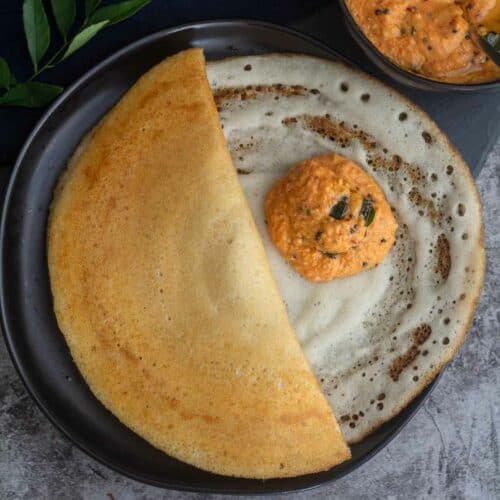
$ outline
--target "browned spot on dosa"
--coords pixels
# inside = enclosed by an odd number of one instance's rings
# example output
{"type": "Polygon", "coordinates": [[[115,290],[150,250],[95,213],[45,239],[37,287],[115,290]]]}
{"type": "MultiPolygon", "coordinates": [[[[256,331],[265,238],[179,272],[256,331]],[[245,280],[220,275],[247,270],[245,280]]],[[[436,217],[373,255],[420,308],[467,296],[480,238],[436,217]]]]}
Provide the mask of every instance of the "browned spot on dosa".
{"type": "MultiPolygon", "coordinates": [[[[424,198],[417,188],[413,187],[408,195],[409,199],[413,204],[422,209],[422,210],[419,214],[425,213],[429,216],[431,220],[435,221],[442,218],[442,214],[436,209],[433,201],[429,199],[424,198]]],[[[412,177],[412,181],[417,182],[420,178],[421,174],[419,169],[412,169],[410,174],[412,177]]]]}
{"type": "Polygon", "coordinates": [[[436,244],[437,261],[436,268],[436,272],[445,280],[448,278],[451,267],[451,263],[450,248],[449,242],[447,238],[444,234],[440,234],[438,238],[436,244]]]}
{"type": "Polygon", "coordinates": [[[220,417],[209,415],[202,413],[192,412],[187,410],[183,408],[180,400],[174,397],[167,397],[166,400],[167,403],[170,407],[178,412],[183,420],[200,419],[209,424],[216,423],[220,421],[220,417]]]}
{"type": "Polygon", "coordinates": [[[224,101],[238,97],[242,100],[253,99],[260,93],[271,93],[287,97],[294,95],[304,95],[307,90],[304,86],[298,85],[290,85],[274,84],[272,85],[249,85],[245,87],[231,87],[219,88],[214,91],[214,98],[217,105],[218,106],[222,105],[224,101]]]}
{"type": "Polygon", "coordinates": [[[422,324],[413,331],[411,335],[413,343],[407,352],[396,358],[391,365],[389,369],[389,373],[393,381],[398,381],[401,374],[408,366],[410,366],[420,353],[419,347],[424,344],[432,333],[431,327],[427,324],[422,324]]]}
{"type": "MultiPolygon", "coordinates": [[[[383,153],[376,152],[382,147],[372,135],[365,132],[356,125],[349,125],[342,121],[336,121],[328,114],[320,116],[303,115],[287,117],[282,120],[283,125],[291,127],[299,123],[304,127],[338,144],[343,148],[350,146],[353,140],[357,140],[368,152],[368,163],[374,171],[380,170],[392,172],[404,171],[414,185],[421,183],[423,176],[420,168],[405,161],[398,154],[391,154],[386,148],[382,148],[383,153]]],[[[443,217],[432,200],[423,198],[415,187],[409,193],[410,200],[415,204],[425,210],[425,215],[435,222],[443,217]]]]}
{"type": "Polygon", "coordinates": [[[286,126],[292,126],[299,121],[306,127],[324,137],[337,142],[343,146],[348,146],[353,139],[357,139],[369,150],[376,147],[376,143],[373,138],[358,128],[350,127],[344,121],[339,122],[333,121],[329,115],[322,116],[302,115],[297,117],[288,117],[284,119],[282,123],[286,126]]]}

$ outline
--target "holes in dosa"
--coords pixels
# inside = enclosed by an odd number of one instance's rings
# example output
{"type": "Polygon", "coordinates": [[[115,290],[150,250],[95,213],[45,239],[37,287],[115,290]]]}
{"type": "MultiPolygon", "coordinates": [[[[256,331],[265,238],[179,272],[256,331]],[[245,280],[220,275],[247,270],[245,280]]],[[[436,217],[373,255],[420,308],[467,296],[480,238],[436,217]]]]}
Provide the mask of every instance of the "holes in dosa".
{"type": "Polygon", "coordinates": [[[398,381],[400,376],[406,368],[410,366],[421,353],[419,347],[425,343],[431,335],[432,331],[431,327],[427,324],[422,324],[413,331],[411,335],[413,343],[406,353],[403,354],[395,359],[392,363],[389,369],[389,374],[393,381],[398,381]]]}

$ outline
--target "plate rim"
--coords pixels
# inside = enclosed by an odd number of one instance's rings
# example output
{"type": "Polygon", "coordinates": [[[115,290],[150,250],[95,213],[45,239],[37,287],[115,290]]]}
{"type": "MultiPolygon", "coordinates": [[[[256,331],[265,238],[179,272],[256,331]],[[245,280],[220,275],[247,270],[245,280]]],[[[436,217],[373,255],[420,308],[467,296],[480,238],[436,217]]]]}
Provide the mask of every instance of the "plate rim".
{"type": "MultiPolygon", "coordinates": [[[[274,488],[270,491],[256,490],[249,486],[248,490],[226,488],[222,489],[173,483],[168,484],[137,475],[107,460],[96,453],[82,441],[73,435],[71,431],[45,403],[43,399],[38,397],[25,376],[25,370],[13,340],[15,332],[10,328],[6,303],[7,285],[4,278],[5,238],[8,210],[15,192],[15,184],[23,165],[26,155],[37,136],[53,113],[81,87],[107,66],[123,56],[150,43],[188,29],[201,29],[217,26],[239,26],[263,28],[293,36],[318,47],[344,63],[360,71],[367,72],[335,49],[308,35],[292,28],[269,22],[243,18],[206,20],[187,23],[163,29],[141,38],[114,52],[87,71],[65,89],[63,93],[48,107],[31,131],[18,154],[8,180],[1,205],[0,232],[0,324],[3,339],[13,365],[28,394],[51,424],[71,443],[84,453],[99,463],[128,478],[144,484],[168,490],[229,495],[253,495],[258,496],[267,495],[272,496],[287,493],[309,491],[332,483],[346,476],[366,463],[384,448],[405,428],[428,398],[438,383],[446,367],[399,413],[382,425],[388,425],[406,411],[405,418],[391,434],[383,439],[349,468],[338,472],[336,476],[317,481],[305,486],[282,488],[274,488]]],[[[235,480],[245,480],[235,476],[235,480]]],[[[376,77],[367,73],[372,78],[376,77]]]]}

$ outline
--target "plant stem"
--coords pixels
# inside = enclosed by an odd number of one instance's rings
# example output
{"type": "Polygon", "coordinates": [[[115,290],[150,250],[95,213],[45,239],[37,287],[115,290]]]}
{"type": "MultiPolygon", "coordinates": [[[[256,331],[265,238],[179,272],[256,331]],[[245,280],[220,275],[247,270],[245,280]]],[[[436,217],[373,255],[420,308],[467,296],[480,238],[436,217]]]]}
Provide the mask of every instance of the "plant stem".
{"type": "Polygon", "coordinates": [[[41,73],[47,69],[54,67],[54,63],[55,61],[67,47],[68,46],[68,42],[67,42],[62,45],[50,59],[40,68],[35,71],[27,81],[31,81],[35,78],[41,73]]]}
{"type": "MultiPolygon", "coordinates": [[[[35,78],[41,73],[46,70],[54,67],[55,66],[54,62],[69,45],[66,35],[63,41],[64,42],[61,48],[57,50],[55,54],[49,59],[45,65],[38,69],[37,66],[34,67],[35,71],[27,81],[31,81],[35,78]]],[[[86,16],[77,34],[87,27],[88,22],[91,16],[97,9],[96,7],[86,16]]]]}

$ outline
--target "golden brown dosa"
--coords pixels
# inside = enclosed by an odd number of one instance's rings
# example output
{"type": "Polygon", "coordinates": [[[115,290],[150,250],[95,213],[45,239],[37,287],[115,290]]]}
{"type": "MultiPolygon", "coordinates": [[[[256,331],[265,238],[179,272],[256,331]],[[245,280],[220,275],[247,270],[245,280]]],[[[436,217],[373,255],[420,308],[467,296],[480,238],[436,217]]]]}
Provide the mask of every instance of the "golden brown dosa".
{"type": "Polygon", "coordinates": [[[224,140],[213,98],[207,81],[202,51],[194,48],[167,59],[143,76],[104,118],[75,156],[55,195],[48,227],[48,260],[56,317],[78,367],[97,398],[126,425],[167,454],[219,474],[256,478],[293,476],[328,469],[351,456],[328,404],[323,397],[292,330],[224,140]]]}

